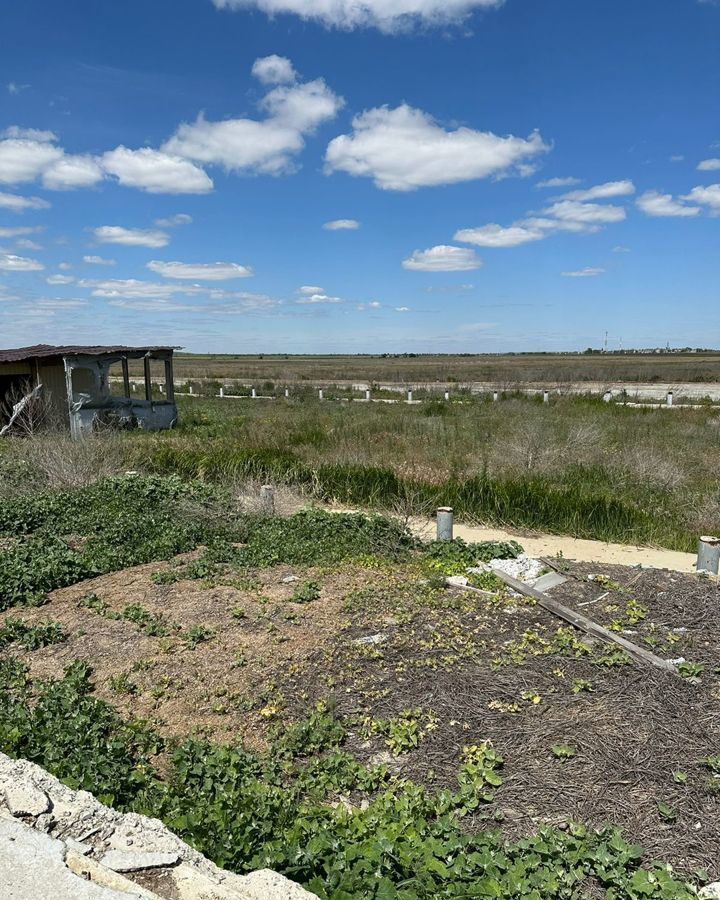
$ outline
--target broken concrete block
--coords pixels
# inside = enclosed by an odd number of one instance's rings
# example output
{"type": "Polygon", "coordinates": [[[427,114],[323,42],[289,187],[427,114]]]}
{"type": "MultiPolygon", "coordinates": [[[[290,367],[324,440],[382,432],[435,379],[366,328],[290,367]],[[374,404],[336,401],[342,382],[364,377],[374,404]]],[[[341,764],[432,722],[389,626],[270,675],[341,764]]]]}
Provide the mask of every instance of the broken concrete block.
{"type": "Polygon", "coordinates": [[[8,809],[13,816],[30,816],[37,817],[49,811],[51,807],[49,796],[30,781],[23,783],[7,784],[4,791],[5,801],[8,809]]]}
{"type": "Polygon", "coordinates": [[[244,886],[250,895],[260,900],[317,900],[316,895],[307,891],[299,885],[268,869],[261,869],[243,877],[244,886]]]}
{"type": "Polygon", "coordinates": [[[466,576],[456,575],[451,576],[447,576],[445,579],[445,583],[449,586],[458,587],[464,587],[468,585],[468,579],[466,576]]]}
{"type": "Polygon", "coordinates": [[[110,850],[104,854],[100,860],[100,864],[116,872],[130,872],[156,868],[166,868],[174,866],[180,861],[180,854],[173,852],[147,852],[127,850],[110,850]]]}

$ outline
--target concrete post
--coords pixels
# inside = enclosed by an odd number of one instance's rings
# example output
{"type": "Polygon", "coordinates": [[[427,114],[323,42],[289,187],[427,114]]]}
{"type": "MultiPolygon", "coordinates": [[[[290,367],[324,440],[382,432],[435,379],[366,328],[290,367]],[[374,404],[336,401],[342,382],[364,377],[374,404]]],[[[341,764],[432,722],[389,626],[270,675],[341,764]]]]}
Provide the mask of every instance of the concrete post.
{"type": "Polygon", "coordinates": [[[608,403],[612,401],[612,392],[608,390],[604,393],[603,398],[604,402],[608,403]]]}
{"type": "Polygon", "coordinates": [[[369,402],[371,398],[371,392],[370,390],[366,390],[365,393],[365,400],[369,402]]]}
{"type": "Polygon", "coordinates": [[[549,392],[550,391],[546,390],[543,393],[543,402],[548,404],[549,400],[549,392]]]}
{"type": "Polygon", "coordinates": [[[318,393],[318,397],[321,402],[324,398],[324,394],[322,389],[319,389],[318,393]]]}
{"type": "Polygon", "coordinates": [[[413,399],[413,394],[412,390],[408,390],[407,395],[407,403],[411,403],[413,399]]]}
{"type": "Polygon", "coordinates": [[[493,401],[496,402],[499,400],[499,393],[498,391],[494,391],[493,394],[493,401]]]}
{"type": "Polygon", "coordinates": [[[256,399],[257,397],[256,389],[253,387],[251,390],[251,398],[256,399]]]}
{"type": "Polygon", "coordinates": [[[445,391],[444,398],[447,401],[449,401],[450,397],[450,395],[449,391],[445,391]]]}
{"type": "Polygon", "coordinates": [[[262,485],[260,489],[260,508],[262,513],[268,515],[274,515],[275,511],[274,488],[272,485],[262,485]]]}
{"type": "Polygon", "coordinates": [[[436,519],[437,527],[436,540],[446,542],[453,540],[453,509],[449,507],[443,507],[437,509],[436,519]]]}
{"type": "Polygon", "coordinates": [[[699,538],[698,549],[698,555],[696,567],[697,571],[701,572],[705,572],[716,575],[720,574],[720,538],[712,536],[703,536],[699,538]]]}
{"type": "Polygon", "coordinates": [[[191,385],[188,386],[188,391],[190,395],[193,395],[193,386],[191,385]]]}
{"type": "Polygon", "coordinates": [[[223,398],[224,396],[224,388],[221,386],[219,390],[219,394],[220,398],[223,398]]]}
{"type": "Polygon", "coordinates": [[[285,388],[284,394],[285,398],[289,398],[290,394],[289,389],[287,388],[285,388]]]}
{"type": "Polygon", "coordinates": [[[667,404],[668,408],[673,406],[673,393],[672,391],[668,391],[667,396],[667,404]]]}
{"type": "Polygon", "coordinates": [[[138,387],[136,382],[132,382],[132,390],[133,392],[137,392],[138,387]]]}
{"type": "Polygon", "coordinates": [[[163,393],[164,393],[164,383],[159,383],[158,386],[160,392],[163,393]]]}

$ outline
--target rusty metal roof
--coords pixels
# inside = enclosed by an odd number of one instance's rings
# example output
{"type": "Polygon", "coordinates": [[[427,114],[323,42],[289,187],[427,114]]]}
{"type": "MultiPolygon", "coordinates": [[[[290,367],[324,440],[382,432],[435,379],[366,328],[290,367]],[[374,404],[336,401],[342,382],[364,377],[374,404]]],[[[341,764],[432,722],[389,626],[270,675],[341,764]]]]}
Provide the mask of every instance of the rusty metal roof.
{"type": "Polygon", "coordinates": [[[178,347],[160,346],[131,347],[125,346],[96,346],[66,345],[56,346],[44,344],[40,344],[23,348],[0,350],[0,363],[7,362],[18,362],[31,359],[72,356],[76,355],[99,356],[109,354],[142,354],[161,351],[168,352],[178,349],[178,347]]]}

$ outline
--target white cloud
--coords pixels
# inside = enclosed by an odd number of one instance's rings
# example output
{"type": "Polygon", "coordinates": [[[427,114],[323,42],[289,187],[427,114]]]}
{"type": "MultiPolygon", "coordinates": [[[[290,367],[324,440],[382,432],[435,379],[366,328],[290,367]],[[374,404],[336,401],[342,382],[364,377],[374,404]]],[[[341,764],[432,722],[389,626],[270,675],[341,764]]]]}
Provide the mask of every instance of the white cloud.
{"type": "Polygon", "coordinates": [[[214,122],[209,121],[201,114],[193,124],[183,123],[161,149],[165,152],[188,158],[200,163],[222,165],[227,171],[250,172],[278,175],[292,170],[294,157],[303,149],[306,136],[313,133],[321,123],[333,119],[345,102],[330,90],[322,78],[310,82],[276,87],[263,98],[259,107],[267,114],[264,119],[237,118],[214,122]]]}
{"type": "Polygon", "coordinates": [[[345,302],[344,300],[338,297],[330,296],[324,293],[319,293],[309,294],[305,293],[304,295],[295,301],[297,304],[304,305],[331,304],[341,304],[345,302]]]}
{"type": "Polygon", "coordinates": [[[254,274],[251,268],[236,263],[220,262],[205,264],[191,264],[179,262],[167,262],[154,260],[147,263],[147,268],[153,272],[167,278],[186,280],[218,281],[249,277],[254,274]]]}
{"type": "Polygon", "coordinates": [[[149,193],[188,194],[199,194],[211,192],[214,184],[205,171],[187,159],[148,148],[133,150],[120,146],[102,155],[102,164],[106,172],[116,177],[122,186],[139,188],[149,193]]]}
{"type": "Polygon", "coordinates": [[[404,104],[396,108],[381,107],[365,111],[353,119],[353,133],[338,136],[329,143],[325,156],[327,172],[342,171],[354,176],[373,178],[375,185],[383,190],[410,191],[421,187],[450,184],[516,172],[522,164],[538,154],[550,150],[536,131],[526,139],[510,136],[504,137],[463,127],[450,131],[445,130],[423,111],[404,104]]]}
{"type": "Polygon", "coordinates": [[[207,290],[198,286],[180,285],[169,283],[155,283],[134,279],[109,279],[105,280],[83,279],[77,282],[79,287],[91,289],[91,295],[98,298],[115,299],[119,298],[130,299],[166,299],[171,297],[175,294],[197,294],[207,290]]]}
{"type": "Polygon", "coordinates": [[[46,267],[39,261],[10,254],[4,254],[0,253],[0,270],[11,272],[26,272],[41,271],[46,267]]]}
{"type": "Polygon", "coordinates": [[[563,272],[561,273],[563,277],[577,278],[592,277],[596,277],[605,273],[605,269],[600,267],[586,267],[580,270],[563,272]]]}
{"type": "Polygon", "coordinates": [[[15,212],[22,212],[26,210],[33,210],[46,209],[50,207],[50,203],[38,197],[26,197],[14,194],[4,193],[0,192],[0,207],[15,212]]]}
{"type": "Polygon", "coordinates": [[[688,201],[708,206],[711,215],[715,216],[720,214],[720,183],[710,185],[694,187],[689,194],[683,196],[682,199],[688,201]]]}
{"type": "Polygon", "coordinates": [[[0,141],[0,183],[14,184],[33,181],[37,178],[50,166],[62,158],[63,152],[50,142],[12,138],[0,141]]]}
{"type": "Polygon", "coordinates": [[[395,311],[401,313],[406,313],[411,311],[411,307],[402,306],[404,307],[395,307],[395,311]]]}
{"type": "Polygon", "coordinates": [[[700,162],[697,167],[697,171],[716,171],[720,170],[720,158],[710,158],[712,159],[707,159],[700,162]]]}
{"type": "Polygon", "coordinates": [[[417,26],[440,26],[460,23],[475,10],[496,8],[503,4],[503,0],[361,0],[260,0],[212,0],[218,9],[257,9],[271,16],[287,13],[296,15],[304,19],[316,20],[329,28],[353,29],[360,27],[373,27],[387,33],[409,30],[417,26]]]}
{"type": "Polygon", "coordinates": [[[19,227],[0,227],[0,238],[12,238],[32,234],[42,230],[38,227],[21,226],[19,227]]]}
{"type": "Polygon", "coordinates": [[[24,238],[16,241],[15,246],[20,249],[37,251],[43,249],[43,246],[35,241],[28,239],[24,238]]]}
{"type": "Polygon", "coordinates": [[[505,227],[495,224],[489,224],[476,228],[461,229],[455,233],[454,240],[479,246],[493,248],[505,248],[518,246],[543,239],[546,235],[543,230],[530,228],[519,225],[505,227]]]}
{"type": "Polygon", "coordinates": [[[56,142],[58,139],[56,133],[51,131],[29,128],[23,128],[14,124],[5,129],[0,133],[0,137],[5,138],[35,141],[40,142],[56,142]]]}
{"type": "Polygon", "coordinates": [[[63,262],[59,263],[58,268],[62,270],[68,270],[72,269],[72,264],[71,264],[67,262],[63,262]]]}
{"type": "Polygon", "coordinates": [[[635,187],[631,180],[623,180],[600,184],[585,190],[573,191],[564,195],[559,199],[568,200],[572,200],[584,202],[594,200],[615,198],[630,195],[635,192],[635,187]]]}
{"type": "Polygon", "coordinates": [[[625,220],[626,212],[623,207],[583,202],[578,200],[562,199],[545,208],[545,214],[559,220],[559,226],[556,222],[555,227],[563,228],[563,223],[571,226],[576,225],[583,228],[606,224],[616,223],[625,220]]]}
{"type": "Polygon", "coordinates": [[[264,84],[280,84],[294,82],[297,76],[294,68],[291,62],[288,58],[274,54],[266,57],[256,59],[252,69],[252,75],[264,84]]]}
{"type": "Polygon", "coordinates": [[[324,289],[319,286],[301,286],[298,293],[311,295],[314,294],[321,294],[325,293],[324,289]]]}
{"type": "Polygon", "coordinates": [[[53,190],[70,190],[92,186],[103,180],[104,173],[97,161],[92,156],[74,155],[62,155],[59,159],[44,169],[42,176],[42,183],[45,188],[53,190]]]}
{"type": "Polygon", "coordinates": [[[555,177],[537,183],[536,188],[558,188],[574,186],[581,183],[581,179],[573,177],[555,177]]]}
{"type": "Polygon", "coordinates": [[[685,160],[685,156],[680,154],[670,155],[669,160],[674,163],[678,163],[683,161],[685,160]]]}
{"type": "Polygon", "coordinates": [[[94,229],[94,236],[100,243],[109,244],[119,244],[129,246],[139,246],[157,249],[164,247],[168,244],[170,239],[168,234],[159,230],[129,229],[121,226],[102,226],[94,229]]]}
{"type": "Polygon", "coordinates": [[[23,91],[31,86],[28,84],[20,84],[16,82],[11,81],[6,85],[8,93],[12,95],[16,95],[23,91]]]}
{"type": "Polygon", "coordinates": [[[54,274],[56,275],[51,275],[46,278],[46,283],[53,285],[64,285],[69,284],[74,282],[74,276],[67,276],[59,274],[54,274]]]}
{"type": "Polygon", "coordinates": [[[356,230],[360,228],[360,222],[353,219],[340,219],[331,221],[325,223],[322,227],[326,230],[334,231],[339,230],[356,230]]]}
{"type": "Polygon", "coordinates": [[[460,271],[466,271],[480,268],[483,263],[473,250],[469,249],[445,245],[440,245],[424,250],[415,250],[409,258],[405,259],[402,263],[403,268],[413,271],[437,272],[460,271]]]}
{"type": "Polygon", "coordinates": [[[662,194],[657,191],[650,190],[638,197],[636,204],[641,211],[650,217],[694,217],[700,213],[700,208],[688,206],[676,199],[670,194],[662,194]]]}
{"type": "Polygon", "coordinates": [[[193,220],[189,214],[180,213],[169,217],[156,219],[154,223],[157,226],[163,228],[169,228],[191,224],[193,220]]]}
{"type": "Polygon", "coordinates": [[[612,248],[612,252],[617,253],[627,253],[631,252],[630,248],[623,245],[618,245],[612,248]]]}
{"type": "Polygon", "coordinates": [[[116,260],[95,255],[85,255],[83,258],[83,262],[91,265],[112,266],[116,265],[116,260]]]}

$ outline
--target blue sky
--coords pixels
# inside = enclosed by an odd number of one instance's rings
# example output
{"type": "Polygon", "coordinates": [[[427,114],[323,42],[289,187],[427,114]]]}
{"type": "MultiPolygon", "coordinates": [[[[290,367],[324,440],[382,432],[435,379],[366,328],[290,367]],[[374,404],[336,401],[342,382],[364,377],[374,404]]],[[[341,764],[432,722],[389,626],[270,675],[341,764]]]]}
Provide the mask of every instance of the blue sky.
{"type": "Polygon", "coordinates": [[[216,0],[24,0],[5,4],[0,45],[0,347],[42,342],[171,343],[199,352],[480,352],[577,349],[600,345],[607,329],[611,346],[720,346],[720,4],[701,0],[216,0]]]}

